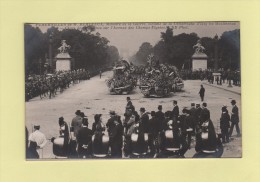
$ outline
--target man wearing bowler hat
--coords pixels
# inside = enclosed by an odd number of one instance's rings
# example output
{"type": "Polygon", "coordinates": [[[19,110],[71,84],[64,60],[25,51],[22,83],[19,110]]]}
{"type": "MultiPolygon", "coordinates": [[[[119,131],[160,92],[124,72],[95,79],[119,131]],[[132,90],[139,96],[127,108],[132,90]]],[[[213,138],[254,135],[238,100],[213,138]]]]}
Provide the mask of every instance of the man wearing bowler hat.
{"type": "Polygon", "coordinates": [[[231,125],[229,133],[230,138],[232,135],[233,130],[234,126],[236,127],[237,137],[240,137],[241,135],[239,125],[239,111],[237,105],[236,107],[236,102],[237,101],[233,100],[231,102],[232,107],[231,118],[231,125]]]}

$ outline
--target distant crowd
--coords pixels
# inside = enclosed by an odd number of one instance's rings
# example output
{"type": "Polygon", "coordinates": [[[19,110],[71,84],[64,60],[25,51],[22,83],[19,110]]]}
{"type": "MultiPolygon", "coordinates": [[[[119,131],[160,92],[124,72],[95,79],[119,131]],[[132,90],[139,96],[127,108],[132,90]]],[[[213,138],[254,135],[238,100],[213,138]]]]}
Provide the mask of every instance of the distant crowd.
{"type": "MultiPolygon", "coordinates": [[[[212,70],[194,70],[196,71],[188,70],[181,70],[180,72],[181,78],[183,78],[185,80],[208,80],[208,82],[212,84],[214,83],[214,79],[213,72],[212,70]]],[[[220,70],[216,72],[219,73],[220,73],[220,77],[216,77],[218,78],[215,80],[217,84],[221,85],[223,83],[228,83],[229,80],[233,82],[231,83],[236,86],[240,86],[241,84],[241,78],[240,71],[230,71],[220,70]]]]}

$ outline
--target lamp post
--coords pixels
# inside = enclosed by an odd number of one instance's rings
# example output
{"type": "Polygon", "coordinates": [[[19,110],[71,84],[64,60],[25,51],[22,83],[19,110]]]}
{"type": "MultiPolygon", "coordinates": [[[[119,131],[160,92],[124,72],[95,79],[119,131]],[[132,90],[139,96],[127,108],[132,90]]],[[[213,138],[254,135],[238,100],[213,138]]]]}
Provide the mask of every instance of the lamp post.
{"type": "Polygon", "coordinates": [[[53,65],[52,54],[52,50],[53,36],[53,32],[51,32],[49,36],[49,61],[50,71],[52,74],[53,70],[53,65]]]}
{"type": "Polygon", "coordinates": [[[214,38],[214,70],[215,72],[218,71],[218,35],[216,34],[214,38]]]}

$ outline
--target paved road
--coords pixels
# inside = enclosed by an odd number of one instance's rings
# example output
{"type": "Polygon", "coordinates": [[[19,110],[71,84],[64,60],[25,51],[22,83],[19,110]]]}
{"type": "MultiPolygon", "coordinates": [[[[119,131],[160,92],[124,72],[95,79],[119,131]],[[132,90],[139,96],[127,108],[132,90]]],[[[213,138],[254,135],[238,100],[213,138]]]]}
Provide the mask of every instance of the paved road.
{"type": "MultiPolygon", "coordinates": [[[[51,99],[46,98],[41,100],[39,97],[33,99],[26,103],[26,125],[30,133],[31,132],[33,124],[41,124],[41,132],[45,133],[47,138],[57,137],[59,132],[58,119],[62,115],[65,119],[65,121],[70,122],[75,115],[75,111],[79,109],[87,115],[89,119],[89,126],[92,126],[94,115],[98,113],[103,114],[103,120],[106,122],[109,116],[108,114],[109,110],[115,110],[119,115],[123,115],[126,103],[126,95],[110,95],[107,88],[105,81],[107,78],[112,76],[112,72],[104,72],[101,79],[97,76],[73,86],[66,90],[62,94],[58,94],[55,98],[51,99]]],[[[201,103],[198,93],[202,82],[197,80],[195,81],[185,81],[185,88],[183,92],[175,93],[166,98],[144,98],[139,89],[135,88],[129,96],[130,96],[134,105],[137,110],[141,107],[145,107],[147,111],[157,110],[157,107],[160,103],[163,107],[163,111],[172,110],[172,100],[177,100],[180,109],[186,106],[190,106],[190,102],[201,103]]],[[[237,104],[240,110],[240,95],[235,94],[227,91],[206,85],[205,86],[206,91],[205,96],[205,100],[208,104],[208,107],[211,112],[211,117],[218,133],[219,131],[218,124],[222,105],[227,105],[230,112],[231,110],[230,100],[237,99],[237,104]]],[[[229,143],[225,148],[224,157],[237,157],[241,156],[241,139],[235,138],[233,142],[229,143]]],[[[53,158],[52,149],[52,145],[49,141],[43,152],[43,158],[53,158]]],[[[193,148],[187,152],[186,156],[190,157],[195,153],[193,148]]]]}

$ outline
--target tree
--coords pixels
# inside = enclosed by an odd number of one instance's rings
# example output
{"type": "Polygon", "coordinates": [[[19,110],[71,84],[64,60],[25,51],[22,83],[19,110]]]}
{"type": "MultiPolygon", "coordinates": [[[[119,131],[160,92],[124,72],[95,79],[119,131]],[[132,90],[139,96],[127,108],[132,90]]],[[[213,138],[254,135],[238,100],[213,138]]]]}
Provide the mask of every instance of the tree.
{"type": "Polygon", "coordinates": [[[144,42],[139,48],[138,52],[136,54],[136,61],[140,64],[146,65],[145,64],[147,63],[147,59],[149,55],[153,52],[153,46],[148,42],[144,42]]]}
{"type": "Polygon", "coordinates": [[[222,66],[226,69],[234,69],[232,70],[240,69],[240,31],[241,30],[237,29],[232,31],[227,31],[222,34],[220,39],[219,41],[219,45],[221,52],[222,58],[221,62],[222,66]]]}
{"type": "Polygon", "coordinates": [[[25,71],[26,75],[33,73],[39,73],[43,63],[44,62],[40,63],[40,60],[44,60],[45,56],[46,48],[43,46],[44,42],[44,38],[39,28],[35,28],[28,24],[25,24],[24,29],[24,33],[25,53],[25,71]]]}

